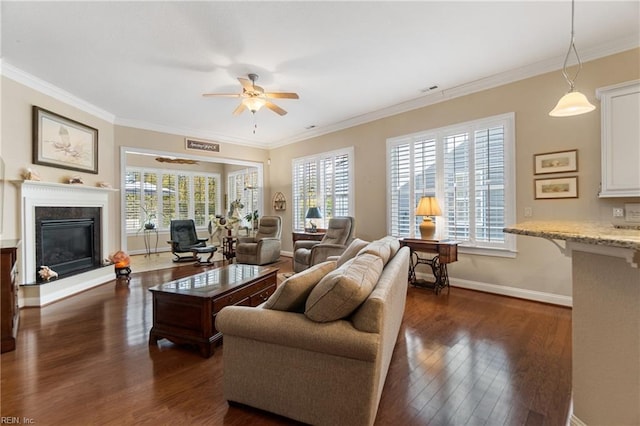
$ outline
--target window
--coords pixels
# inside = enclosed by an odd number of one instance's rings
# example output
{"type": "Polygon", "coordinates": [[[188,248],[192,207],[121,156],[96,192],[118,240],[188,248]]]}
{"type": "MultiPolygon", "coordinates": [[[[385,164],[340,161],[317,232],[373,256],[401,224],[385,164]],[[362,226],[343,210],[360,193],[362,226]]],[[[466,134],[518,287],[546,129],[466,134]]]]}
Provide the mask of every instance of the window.
{"type": "Polygon", "coordinates": [[[259,177],[258,170],[254,168],[250,168],[228,173],[228,204],[238,199],[245,206],[239,212],[243,219],[249,213],[259,209],[260,204],[259,177]]]}
{"type": "Polygon", "coordinates": [[[353,216],[353,200],[351,194],[353,194],[353,147],[302,158],[294,159],[292,168],[293,174],[292,178],[293,196],[293,226],[296,231],[306,228],[306,213],[309,207],[319,207],[324,218],[313,221],[320,228],[326,228],[330,218],[340,216],[353,216]]]}
{"type": "Polygon", "coordinates": [[[440,237],[459,241],[462,247],[475,248],[478,253],[485,249],[515,250],[515,239],[501,230],[515,219],[515,140],[513,128],[514,113],[394,138],[387,140],[388,160],[387,169],[389,234],[400,237],[419,237],[419,227],[422,217],[416,217],[415,210],[420,197],[425,195],[436,196],[442,210],[442,217],[435,218],[440,237]]]}
{"type": "Polygon", "coordinates": [[[125,183],[126,187],[125,196],[126,228],[127,232],[139,232],[149,213],[155,217],[154,222],[159,229],[168,230],[172,219],[182,219],[193,218],[197,227],[203,227],[208,225],[210,215],[219,214],[220,198],[220,174],[195,173],[179,171],[136,168],[127,168],[125,175],[125,183]]]}

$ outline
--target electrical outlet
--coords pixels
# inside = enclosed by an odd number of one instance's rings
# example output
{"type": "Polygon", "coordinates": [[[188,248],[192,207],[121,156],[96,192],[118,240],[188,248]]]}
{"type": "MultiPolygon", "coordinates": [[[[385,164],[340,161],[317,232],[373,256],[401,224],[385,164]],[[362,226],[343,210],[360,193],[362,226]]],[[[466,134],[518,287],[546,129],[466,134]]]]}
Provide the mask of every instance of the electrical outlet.
{"type": "Polygon", "coordinates": [[[613,217],[615,217],[619,218],[624,217],[624,209],[622,208],[615,208],[614,206],[613,211],[613,217]]]}
{"type": "Polygon", "coordinates": [[[524,217],[532,217],[532,207],[525,207],[524,210],[524,217]]]}

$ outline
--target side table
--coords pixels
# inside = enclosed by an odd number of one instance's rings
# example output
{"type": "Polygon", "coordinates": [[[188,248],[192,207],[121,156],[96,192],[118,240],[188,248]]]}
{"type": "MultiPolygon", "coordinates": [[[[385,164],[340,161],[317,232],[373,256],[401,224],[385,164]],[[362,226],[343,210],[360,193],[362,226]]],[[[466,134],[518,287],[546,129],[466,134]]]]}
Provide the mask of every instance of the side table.
{"type": "Polygon", "coordinates": [[[235,256],[235,243],[237,242],[237,238],[232,236],[224,236],[223,239],[223,255],[227,261],[231,261],[235,256]]]}
{"type": "Polygon", "coordinates": [[[445,240],[441,241],[404,238],[400,240],[400,245],[409,247],[411,251],[411,259],[409,271],[409,281],[411,285],[428,288],[433,288],[437,295],[445,287],[450,288],[448,273],[447,268],[447,264],[457,261],[457,250],[458,242],[445,240]],[[418,264],[425,264],[430,266],[436,281],[432,282],[417,279],[415,270],[418,264]],[[426,253],[431,253],[436,255],[429,258],[420,257],[417,252],[426,253]]]}
{"type": "Polygon", "coordinates": [[[318,229],[317,232],[297,231],[292,232],[292,238],[294,246],[295,242],[299,240],[308,240],[321,241],[325,235],[326,230],[322,229],[318,229]]]}
{"type": "Polygon", "coordinates": [[[146,251],[145,257],[150,256],[152,252],[152,248],[153,246],[153,251],[157,256],[158,236],[158,232],[157,228],[150,228],[152,229],[145,228],[143,231],[143,238],[145,246],[145,253],[146,251]],[[156,245],[152,246],[152,237],[155,233],[155,244],[156,245]]]}

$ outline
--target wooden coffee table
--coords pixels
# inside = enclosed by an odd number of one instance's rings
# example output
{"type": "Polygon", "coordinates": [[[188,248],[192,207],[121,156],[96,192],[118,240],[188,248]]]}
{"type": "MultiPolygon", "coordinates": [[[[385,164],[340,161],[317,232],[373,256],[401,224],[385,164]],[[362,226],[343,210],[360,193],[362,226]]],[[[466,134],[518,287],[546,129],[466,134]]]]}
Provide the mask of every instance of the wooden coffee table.
{"type": "Polygon", "coordinates": [[[215,344],[223,337],[215,328],[215,319],[217,314],[223,307],[233,305],[256,306],[264,302],[276,290],[277,268],[240,264],[232,264],[149,288],[153,295],[153,324],[149,336],[149,345],[154,344],[163,337],[177,344],[191,344],[197,346],[202,356],[209,357],[213,354],[215,344]]]}

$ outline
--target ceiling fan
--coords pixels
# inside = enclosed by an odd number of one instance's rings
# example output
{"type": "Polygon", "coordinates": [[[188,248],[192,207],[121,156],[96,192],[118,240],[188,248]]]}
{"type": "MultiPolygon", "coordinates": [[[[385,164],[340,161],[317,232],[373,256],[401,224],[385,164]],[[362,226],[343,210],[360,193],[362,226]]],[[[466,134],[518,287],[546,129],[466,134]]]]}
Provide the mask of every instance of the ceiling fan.
{"type": "Polygon", "coordinates": [[[233,112],[234,116],[242,113],[245,108],[255,114],[261,107],[265,106],[269,109],[282,116],[288,113],[286,111],[269,100],[278,98],[283,99],[300,99],[296,93],[286,92],[265,92],[263,88],[254,84],[258,78],[258,74],[250,73],[248,79],[240,77],[238,79],[242,86],[242,92],[238,94],[210,93],[203,94],[204,97],[238,97],[242,99],[241,103],[233,112]]]}

